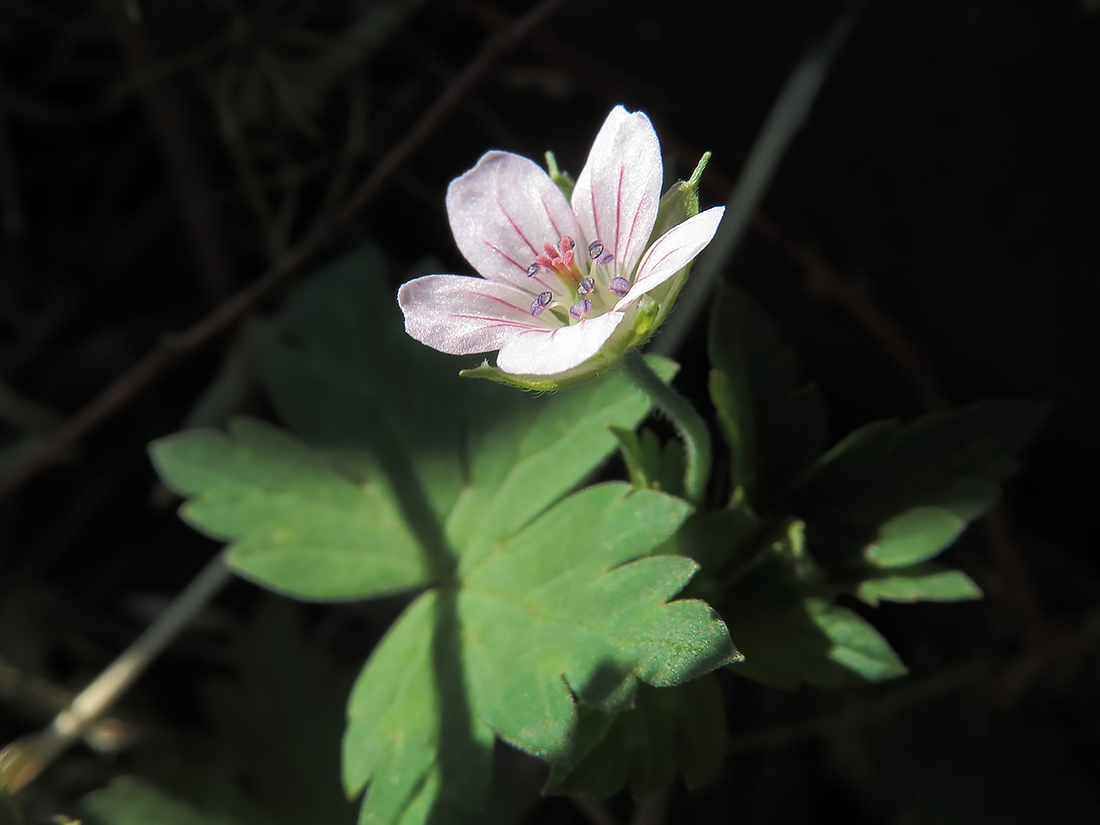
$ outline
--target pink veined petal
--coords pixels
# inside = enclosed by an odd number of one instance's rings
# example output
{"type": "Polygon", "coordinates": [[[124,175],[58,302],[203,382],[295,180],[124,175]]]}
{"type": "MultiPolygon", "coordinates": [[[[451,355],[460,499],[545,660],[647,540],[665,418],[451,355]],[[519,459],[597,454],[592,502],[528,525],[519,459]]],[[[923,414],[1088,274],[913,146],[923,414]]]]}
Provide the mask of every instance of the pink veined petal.
{"type": "Polygon", "coordinates": [[[583,320],[575,325],[551,329],[525,330],[514,336],[501,350],[497,358],[497,367],[511,374],[546,375],[555,374],[574,368],[598,353],[624,317],[624,313],[608,312],[601,316],[583,320]]]}
{"type": "Polygon", "coordinates": [[[616,106],[608,116],[596,137],[584,167],[578,176],[572,197],[572,207],[588,240],[602,242],[606,250],[614,255],[615,276],[630,277],[647,244],[655,222],[661,193],[662,167],[659,141],[647,116],[641,112],[628,113],[622,106],[616,106]]]}
{"type": "Polygon", "coordinates": [[[398,301],[405,318],[405,330],[411,337],[444,353],[462,355],[498,350],[524,331],[545,330],[545,323],[530,315],[531,295],[510,285],[497,283],[480,278],[451,275],[429,275],[405,283],[398,291],[398,301]]]}
{"type": "Polygon", "coordinates": [[[537,286],[529,286],[527,268],[543,251],[543,244],[558,245],[562,237],[569,236],[579,245],[583,243],[580,228],[567,200],[545,171],[530,159],[507,152],[494,151],[485,154],[474,167],[451,183],[447,191],[446,204],[451,227],[459,249],[475,270],[488,279],[538,291],[537,286]]]}
{"type": "Polygon", "coordinates": [[[674,227],[657,239],[644,256],[639,266],[635,280],[627,294],[616,303],[614,310],[620,310],[673,276],[696,257],[711,241],[724,214],[724,207],[714,207],[696,215],[674,227]]]}

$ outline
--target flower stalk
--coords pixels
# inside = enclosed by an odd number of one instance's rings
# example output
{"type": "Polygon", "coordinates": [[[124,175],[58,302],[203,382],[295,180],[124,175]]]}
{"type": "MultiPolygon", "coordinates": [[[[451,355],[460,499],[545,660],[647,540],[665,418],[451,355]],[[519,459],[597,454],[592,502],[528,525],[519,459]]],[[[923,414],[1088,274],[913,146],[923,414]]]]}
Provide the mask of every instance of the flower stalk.
{"type": "Polygon", "coordinates": [[[700,507],[704,502],[711,461],[711,443],[708,429],[704,420],[687,399],[670,386],[662,381],[636,349],[627,354],[622,363],[623,369],[631,381],[648,396],[655,406],[671,420],[685,447],[686,461],[684,485],[685,497],[694,507],[700,507]]]}

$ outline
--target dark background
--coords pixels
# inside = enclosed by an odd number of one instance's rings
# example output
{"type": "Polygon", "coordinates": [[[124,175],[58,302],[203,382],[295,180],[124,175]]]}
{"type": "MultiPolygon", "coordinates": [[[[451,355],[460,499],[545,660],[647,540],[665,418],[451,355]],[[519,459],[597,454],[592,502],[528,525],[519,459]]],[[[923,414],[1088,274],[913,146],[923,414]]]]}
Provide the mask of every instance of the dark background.
{"type": "MultiPolygon", "coordinates": [[[[834,438],[871,419],[1008,395],[1051,400],[1053,410],[993,524],[979,525],[951,553],[989,595],[978,605],[881,607],[874,617],[918,678],[983,655],[996,658],[1001,676],[824,737],[810,734],[732,755],[718,784],[693,796],[674,789],[667,822],[1078,822],[1100,822],[1097,761],[1100,568],[1095,549],[1093,281],[1098,273],[1099,16],[1087,2],[868,2],[726,273],[768,307],[830,404],[834,438]]],[[[523,2],[166,2],[94,4],[8,0],[0,9],[0,476],[146,352],[252,281],[309,232],[408,130],[499,23],[530,8],[523,2]],[[375,33],[354,42],[347,34],[357,19],[375,33]]],[[[834,2],[586,2],[572,2],[490,74],[312,264],[373,237],[390,255],[395,283],[424,255],[464,274],[442,210],[445,186],[491,147],[538,156],[550,147],[574,174],[611,104],[649,113],[666,151],[666,175],[687,176],[703,149],[715,153],[701,189],[704,207],[723,202],[788,72],[844,9],[834,2]]],[[[191,354],[89,436],[73,454],[6,498],[0,506],[0,655],[4,664],[55,688],[78,689],[113,658],[210,557],[215,547],[179,523],[144,454],[145,443],[181,428],[235,342],[228,332],[191,354]]],[[[262,599],[252,587],[237,582],[154,668],[125,704],[174,748],[197,738],[217,750],[201,684],[236,672],[230,641],[262,599]]],[[[28,808],[37,814],[76,813],[78,797],[145,763],[141,744],[114,756],[77,748],[27,792],[28,808]]],[[[808,690],[792,697],[730,680],[732,734],[800,721],[836,707],[836,698],[808,690]]],[[[395,604],[330,615],[319,609],[300,611],[306,628],[336,663],[361,661],[395,604]]],[[[0,685],[0,739],[10,740],[49,719],[48,689],[21,691],[0,685]]],[[[704,398],[706,369],[702,324],[680,352],[685,392],[704,398]]],[[[530,822],[584,822],[579,810],[558,799],[533,809],[530,822]]],[[[269,415],[263,396],[245,380],[233,410],[269,415]]],[[[632,807],[625,797],[609,805],[624,820],[632,807]]],[[[276,308],[279,292],[256,309],[276,308]]]]}

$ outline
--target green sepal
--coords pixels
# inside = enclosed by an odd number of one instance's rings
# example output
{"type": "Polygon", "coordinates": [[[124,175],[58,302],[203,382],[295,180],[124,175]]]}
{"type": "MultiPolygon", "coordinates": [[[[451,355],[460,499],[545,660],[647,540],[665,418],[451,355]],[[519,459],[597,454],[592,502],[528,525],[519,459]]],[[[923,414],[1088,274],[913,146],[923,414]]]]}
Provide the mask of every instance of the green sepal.
{"type": "MultiPolygon", "coordinates": [[[[711,152],[706,152],[699,161],[694,172],[688,181],[678,181],[671,186],[661,199],[655,224],[647,245],[650,246],[666,232],[699,213],[698,187],[701,176],[711,156],[711,152]]],[[[650,295],[660,307],[653,326],[655,332],[665,320],[675,304],[676,300],[690,273],[693,261],[689,263],[670,278],[650,291],[650,295]]]]}
{"type": "Polygon", "coordinates": [[[551,179],[559,188],[567,201],[571,201],[574,188],[575,188],[575,180],[566,172],[559,169],[554,153],[551,151],[545,151],[545,157],[548,173],[551,179]]]}
{"type": "MultiPolygon", "coordinates": [[[[654,329],[659,305],[646,294],[631,306],[615,331],[597,354],[572,369],[551,375],[512,374],[490,365],[486,361],[476,368],[461,370],[459,374],[464,377],[480,378],[523,389],[546,392],[558,390],[587,381],[610,371],[619,366],[626,355],[646,341],[654,329]]],[[[654,356],[646,356],[654,368],[654,356]]]]}

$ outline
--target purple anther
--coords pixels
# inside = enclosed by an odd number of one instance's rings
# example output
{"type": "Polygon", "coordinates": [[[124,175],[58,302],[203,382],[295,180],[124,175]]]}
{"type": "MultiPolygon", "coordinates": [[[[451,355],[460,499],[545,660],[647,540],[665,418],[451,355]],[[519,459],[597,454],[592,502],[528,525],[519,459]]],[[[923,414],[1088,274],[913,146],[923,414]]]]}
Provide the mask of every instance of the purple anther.
{"type": "Polygon", "coordinates": [[[526,271],[528,278],[532,277],[541,269],[541,265],[536,262],[529,265],[526,271]]]}
{"type": "Polygon", "coordinates": [[[608,252],[601,257],[598,262],[599,265],[606,265],[614,261],[614,257],[612,253],[608,252]]]}
{"type": "Polygon", "coordinates": [[[614,277],[611,281],[608,287],[609,291],[620,297],[624,296],[630,291],[630,283],[625,277],[614,277]]]}
{"type": "Polygon", "coordinates": [[[598,239],[589,245],[588,250],[591,259],[594,260],[598,259],[604,253],[605,249],[604,245],[598,239]]]}
{"type": "Polygon", "coordinates": [[[595,280],[591,276],[583,280],[578,284],[577,291],[582,296],[587,295],[594,291],[595,287],[595,280]]]}
{"type": "Polygon", "coordinates": [[[547,291],[541,293],[532,301],[530,309],[532,316],[536,317],[543,312],[546,307],[551,301],[553,296],[551,292],[547,291]]]}
{"type": "Polygon", "coordinates": [[[584,299],[579,302],[572,305],[570,309],[570,315],[575,319],[581,319],[591,311],[592,303],[589,299],[584,299]]]}

